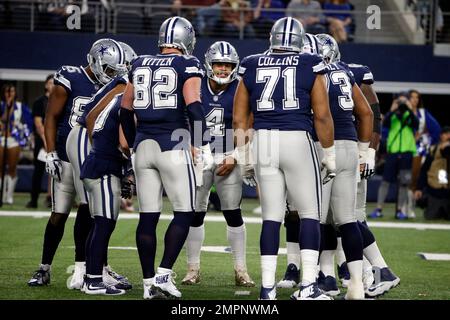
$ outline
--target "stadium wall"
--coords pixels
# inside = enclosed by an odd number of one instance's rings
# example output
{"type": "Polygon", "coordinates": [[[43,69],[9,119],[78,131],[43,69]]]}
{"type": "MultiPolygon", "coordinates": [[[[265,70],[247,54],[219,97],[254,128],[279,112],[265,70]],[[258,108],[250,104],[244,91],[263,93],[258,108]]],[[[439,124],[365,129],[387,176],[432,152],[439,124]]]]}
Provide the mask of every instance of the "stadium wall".
{"type": "MultiPolygon", "coordinates": [[[[0,35],[1,41],[4,45],[0,53],[0,78],[14,78],[14,69],[20,69],[31,74],[37,70],[54,70],[63,65],[86,65],[85,56],[94,40],[104,37],[109,37],[126,42],[132,46],[138,54],[154,54],[157,46],[157,38],[153,36],[93,34],[73,33],[24,32],[2,31],[0,35]]],[[[396,84],[398,88],[399,83],[420,83],[429,87],[428,90],[440,90],[440,92],[428,92],[433,93],[450,94],[450,58],[433,56],[433,46],[402,45],[361,44],[350,43],[341,45],[343,61],[369,65],[373,72],[378,85],[386,81],[386,89],[396,84]]],[[[255,39],[240,40],[234,39],[220,39],[230,41],[237,49],[241,58],[251,54],[262,52],[268,48],[268,41],[255,39]]],[[[202,60],[205,51],[212,42],[219,39],[209,38],[198,38],[194,54],[202,60]]],[[[388,92],[377,88],[381,92],[388,92]]]]}

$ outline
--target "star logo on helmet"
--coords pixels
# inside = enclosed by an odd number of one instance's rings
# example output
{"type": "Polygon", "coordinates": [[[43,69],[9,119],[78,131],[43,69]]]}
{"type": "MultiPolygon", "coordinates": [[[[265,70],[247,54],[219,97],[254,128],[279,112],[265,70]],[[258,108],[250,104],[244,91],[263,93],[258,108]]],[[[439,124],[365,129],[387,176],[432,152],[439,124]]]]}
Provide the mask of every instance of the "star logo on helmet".
{"type": "Polygon", "coordinates": [[[98,51],[98,52],[102,54],[102,57],[108,49],[108,47],[104,47],[103,44],[98,51]]]}
{"type": "Polygon", "coordinates": [[[332,40],[328,38],[326,38],[324,44],[330,46],[334,45],[333,44],[332,40]]]}
{"type": "Polygon", "coordinates": [[[191,26],[187,26],[183,27],[189,32],[189,34],[193,33],[193,27],[191,26]]]}

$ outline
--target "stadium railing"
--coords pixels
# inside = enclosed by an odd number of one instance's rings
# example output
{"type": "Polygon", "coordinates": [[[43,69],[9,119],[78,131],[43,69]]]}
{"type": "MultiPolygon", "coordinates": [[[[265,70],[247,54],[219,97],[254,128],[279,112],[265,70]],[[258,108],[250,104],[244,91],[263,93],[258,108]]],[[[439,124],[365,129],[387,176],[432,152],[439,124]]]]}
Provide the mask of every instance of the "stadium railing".
{"type": "MultiPolygon", "coordinates": [[[[100,2],[87,2],[87,12],[82,12],[80,30],[67,27],[67,20],[73,18],[74,12],[65,13],[49,12],[49,7],[46,1],[38,0],[26,1],[22,0],[0,1],[0,29],[31,31],[64,31],[98,33],[156,35],[161,22],[168,17],[176,15],[184,16],[193,23],[199,37],[216,37],[245,39],[254,38],[266,38],[273,22],[269,16],[283,16],[287,14],[286,9],[262,9],[262,15],[270,18],[253,20],[254,8],[245,5],[237,9],[217,5],[208,7],[198,6],[183,6],[175,8],[170,4],[154,4],[139,0],[119,1],[111,2],[112,6],[106,7],[100,2]]],[[[400,15],[413,17],[417,22],[415,28],[421,39],[413,41],[401,34],[406,32],[395,23],[382,24],[384,29],[377,33],[367,27],[367,19],[371,14],[363,10],[339,11],[341,13],[348,13],[352,15],[354,23],[350,31],[350,38],[357,42],[364,43],[385,42],[395,43],[397,37],[404,38],[406,42],[413,42],[417,44],[431,43],[446,38],[446,32],[436,32],[434,28],[430,28],[430,21],[434,21],[434,10],[426,10],[416,7],[406,6],[400,10],[381,10],[380,15],[381,22],[391,20],[400,15]]],[[[82,9],[82,3],[87,1],[73,1],[69,6],[58,8],[60,12],[76,6],[82,9]]],[[[450,13],[443,13],[447,23],[450,13]]],[[[322,10],[323,14],[335,12],[322,10]]],[[[299,11],[291,10],[293,15],[299,11]]]]}

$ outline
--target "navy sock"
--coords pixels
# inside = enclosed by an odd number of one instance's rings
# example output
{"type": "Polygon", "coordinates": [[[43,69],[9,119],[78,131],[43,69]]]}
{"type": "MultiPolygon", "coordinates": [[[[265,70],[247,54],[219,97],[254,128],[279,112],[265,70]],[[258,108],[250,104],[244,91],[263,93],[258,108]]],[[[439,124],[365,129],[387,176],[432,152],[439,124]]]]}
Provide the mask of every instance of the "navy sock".
{"type": "Polygon", "coordinates": [[[342,244],[346,259],[347,263],[349,263],[353,261],[362,260],[363,256],[363,242],[362,238],[361,233],[356,222],[353,222],[338,226],[342,237],[342,244]]]}
{"type": "Polygon", "coordinates": [[[91,252],[90,253],[92,238],[94,230],[94,225],[93,225],[89,233],[87,238],[85,247],[86,249],[86,270],[90,270],[91,266],[88,264],[90,264],[90,260],[88,257],[90,256],[91,252]]]}
{"type": "Polygon", "coordinates": [[[78,208],[75,222],[74,227],[75,256],[75,261],[85,261],[86,257],[86,242],[89,234],[94,222],[90,214],[89,208],[88,204],[80,204],[78,208]]]}
{"type": "Polygon", "coordinates": [[[320,224],[321,236],[321,240],[320,251],[327,250],[336,250],[337,246],[337,240],[336,231],[333,225],[327,224],[320,224]]]}
{"type": "Polygon", "coordinates": [[[369,246],[373,243],[375,242],[375,238],[373,234],[365,222],[363,223],[358,221],[358,226],[362,236],[363,242],[363,247],[365,248],[369,246]]]}
{"type": "Polygon", "coordinates": [[[94,216],[94,230],[92,235],[91,246],[89,251],[90,253],[88,259],[90,262],[88,264],[90,270],[86,270],[86,273],[92,275],[102,275],[105,255],[105,253],[107,250],[110,237],[115,227],[116,221],[100,216],[94,216]]]}
{"type": "Polygon", "coordinates": [[[318,220],[312,219],[301,219],[299,229],[299,243],[301,250],[306,249],[319,251],[320,245],[320,224],[318,220]]]}
{"type": "Polygon", "coordinates": [[[201,227],[199,226],[203,225],[205,216],[206,216],[206,212],[195,212],[192,220],[191,227],[201,227]]]}
{"type": "MultiPolygon", "coordinates": [[[[108,247],[106,247],[105,250],[104,254],[103,265],[106,266],[108,265],[108,247]]],[[[107,240],[109,244],[109,242],[110,238],[115,228],[116,224],[115,222],[114,225],[112,227],[111,234],[110,232],[109,236],[107,240]]]]}
{"type": "Polygon", "coordinates": [[[151,278],[155,275],[154,262],[155,258],[157,241],[156,232],[157,223],[159,222],[160,212],[144,213],[141,212],[136,232],[136,242],[140,261],[144,279],[151,278]]]}
{"type": "Polygon", "coordinates": [[[69,215],[67,214],[52,213],[49,219],[45,230],[43,248],[42,258],[41,263],[51,265],[55,254],[64,233],[64,229],[66,221],[69,215]]]}
{"type": "Polygon", "coordinates": [[[165,244],[164,249],[163,257],[161,262],[160,267],[168,269],[172,269],[173,266],[184,244],[189,232],[189,228],[192,222],[194,216],[194,212],[174,212],[174,217],[171,222],[165,234],[164,243],[165,244]]]}
{"type": "Polygon", "coordinates": [[[223,214],[228,226],[233,227],[238,227],[243,225],[244,223],[242,218],[241,209],[236,209],[234,210],[225,210],[224,209],[223,214]]]}
{"type": "Polygon", "coordinates": [[[280,229],[281,223],[274,221],[267,220],[263,221],[261,234],[260,237],[260,251],[261,255],[277,255],[278,253],[280,237],[280,229]]]}
{"type": "Polygon", "coordinates": [[[286,240],[287,242],[298,243],[299,239],[299,229],[300,219],[297,211],[289,211],[285,216],[284,225],[286,229],[286,240]]]}

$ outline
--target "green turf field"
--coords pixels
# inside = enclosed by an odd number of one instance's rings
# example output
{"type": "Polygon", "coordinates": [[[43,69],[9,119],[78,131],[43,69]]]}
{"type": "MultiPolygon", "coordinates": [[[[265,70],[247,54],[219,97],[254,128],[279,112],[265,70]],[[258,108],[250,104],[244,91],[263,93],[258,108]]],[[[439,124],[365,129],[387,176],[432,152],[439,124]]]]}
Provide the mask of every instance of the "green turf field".
{"type": "MultiPolygon", "coordinates": [[[[67,268],[73,264],[74,253],[73,244],[73,219],[68,220],[65,234],[53,263],[51,286],[40,288],[29,288],[26,283],[40,262],[44,229],[48,218],[14,217],[0,217],[0,299],[108,299],[100,296],[92,297],[76,291],[71,291],[66,288],[67,268]]],[[[450,299],[450,261],[426,261],[417,256],[417,252],[450,253],[450,230],[427,230],[388,228],[372,228],[374,234],[387,262],[401,279],[401,285],[379,299],[450,299]]],[[[201,266],[202,282],[195,286],[184,286],[179,283],[185,274],[186,257],[183,250],[173,270],[178,274],[177,285],[183,294],[183,299],[258,299],[260,276],[259,243],[260,224],[250,223],[247,226],[247,261],[249,272],[257,283],[257,287],[248,289],[235,287],[231,254],[202,252],[202,262],[201,266]],[[235,295],[235,291],[250,291],[249,295],[235,295]]],[[[109,261],[115,270],[127,276],[135,287],[125,295],[113,299],[142,299],[141,271],[137,251],[112,249],[109,252],[109,261]]],[[[126,247],[135,247],[135,232],[138,220],[122,219],[118,223],[109,246],[126,247]]],[[[206,233],[205,246],[227,246],[225,222],[206,222],[206,233]]],[[[5,205],[1,210],[10,210],[33,211],[24,207],[29,195],[17,194],[15,198],[16,204],[12,206],[5,205]]],[[[156,264],[158,264],[162,254],[161,246],[163,242],[164,231],[168,224],[168,220],[161,220],[158,226],[159,242],[156,264]]],[[[242,207],[245,217],[259,217],[250,212],[257,204],[256,200],[244,199],[242,207]]],[[[283,276],[287,257],[281,254],[278,260],[277,280],[283,276]]],[[[376,221],[394,221],[392,205],[387,205],[385,217],[376,221]]],[[[278,289],[278,299],[288,299],[293,289],[278,289]]],[[[417,217],[413,222],[423,222],[421,210],[416,210],[417,217]]],[[[170,213],[170,206],[166,200],[163,213],[170,213]]],[[[284,247],[284,228],[282,228],[282,240],[281,247],[284,247]]],[[[444,220],[431,223],[450,224],[444,220]]],[[[42,206],[36,210],[42,211],[49,210],[42,206]]],[[[220,215],[216,211],[208,215],[220,215]]]]}

